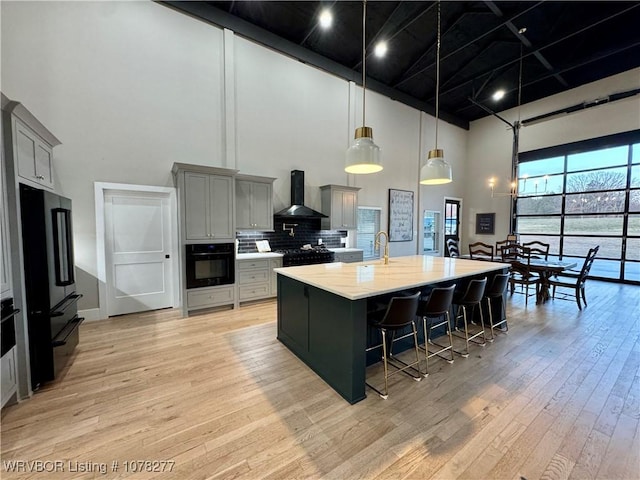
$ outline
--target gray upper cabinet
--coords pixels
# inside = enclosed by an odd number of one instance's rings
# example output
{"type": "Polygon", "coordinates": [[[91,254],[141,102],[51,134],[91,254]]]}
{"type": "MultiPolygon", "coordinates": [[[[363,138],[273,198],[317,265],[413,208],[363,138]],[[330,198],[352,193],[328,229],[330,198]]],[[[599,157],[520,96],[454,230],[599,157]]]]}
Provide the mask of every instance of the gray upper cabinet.
{"type": "Polygon", "coordinates": [[[274,178],[242,175],[236,175],[236,230],[245,230],[273,231],[273,209],[272,202],[274,178]]]}
{"type": "Polygon", "coordinates": [[[6,124],[11,126],[10,132],[5,131],[5,139],[8,155],[5,161],[13,163],[19,182],[35,187],[54,190],[53,147],[62,143],[19,102],[12,101],[3,95],[2,98],[3,120],[6,124]]]}
{"type": "Polygon", "coordinates": [[[322,212],[328,216],[328,218],[323,218],[321,223],[322,229],[338,230],[357,229],[357,210],[358,202],[357,197],[360,187],[353,187],[333,185],[320,186],[321,192],[321,198],[322,212]]]}
{"type": "Polygon", "coordinates": [[[235,213],[234,204],[235,186],[234,179],[236,171],[220,168],[181,164],[174,164],[173,171],[175,175],[182,203],[181,212],[183,223],[183,241],[198,241],[202,240],[215,241],[232,241],[235,237],[235,227],[234,223],[235,213]]]}
{"type": "Polygon", "coordinates": [[[36,182],[38,186],[53,190],[54,186],[53,176],[52,153],[52,148],[41,139],[32,131],[18,120],[14,118],[15,126],[16,155],[18,164],[18,174],[21,178],[30,182],[36,182]]]}

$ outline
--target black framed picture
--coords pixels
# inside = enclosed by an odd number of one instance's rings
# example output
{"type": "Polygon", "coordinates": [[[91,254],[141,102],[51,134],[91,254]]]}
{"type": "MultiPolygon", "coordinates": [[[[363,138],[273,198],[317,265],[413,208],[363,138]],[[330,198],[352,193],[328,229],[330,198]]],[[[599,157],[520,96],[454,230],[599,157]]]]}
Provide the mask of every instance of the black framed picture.
{"type": "Polygon", "coordinates": [[[476,234],[486,234],[490,235],[494,234],[495,224],[495,213],[477,213],[476,216],[476,234]]]}
{"type": "Polygon", "coordinates": [[[389,241],[397,242],[408,241],[412,241],[413,237],[413,191],[409,191],[393,189],[389,189],[389,241]]]}

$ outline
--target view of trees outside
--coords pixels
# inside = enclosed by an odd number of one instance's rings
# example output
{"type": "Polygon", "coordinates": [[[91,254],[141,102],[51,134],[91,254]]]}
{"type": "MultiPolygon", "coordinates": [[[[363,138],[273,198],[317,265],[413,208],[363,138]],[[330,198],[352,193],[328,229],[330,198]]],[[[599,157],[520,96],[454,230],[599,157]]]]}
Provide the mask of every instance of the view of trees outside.
{"type": "MultiPolygon", "coordinates": [[[[522,241],[540,240],[550,244],[551,255],[584,257],[591,246],[600,245],[600,250],[592,271],[593,275],[614,278],[619,278],[623,236],[627,237],[626,260],[640,260],[640,143],[521,163],[519,169],[517,206],[518,232],[522,241]],[[627,231],[624,233],[624,217],[627,198],[627,180],[630,171],[629,209],[627,231]],[[628,163],[630,147],[634,164],[629,170],[628,163]],[[560,241],[562,237],[562,252],[560,252],[560,241]],[[565,197],[563,212],[563,192],[565,197]]],[[[624,275],[630,279],[640,281],[640,263],[627,262],[624,275]]]]}

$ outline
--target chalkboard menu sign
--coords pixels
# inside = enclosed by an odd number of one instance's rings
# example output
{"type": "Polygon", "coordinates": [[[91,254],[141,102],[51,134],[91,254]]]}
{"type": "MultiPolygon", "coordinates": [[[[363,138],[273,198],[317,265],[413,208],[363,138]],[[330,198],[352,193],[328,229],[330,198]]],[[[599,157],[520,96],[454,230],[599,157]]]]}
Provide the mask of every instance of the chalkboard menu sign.
{"type": "Polygon", "coordinates": [[[476,216],[476,234],[494,234],[495,217],[495,213],[477,213],[476,216]]]}
{"type": "Polygon", "coordinates": [[[389,241],[397,242],[406,241],[412,241],[413,237],[413,192],[401,190],[389,189],[389,241]]]}

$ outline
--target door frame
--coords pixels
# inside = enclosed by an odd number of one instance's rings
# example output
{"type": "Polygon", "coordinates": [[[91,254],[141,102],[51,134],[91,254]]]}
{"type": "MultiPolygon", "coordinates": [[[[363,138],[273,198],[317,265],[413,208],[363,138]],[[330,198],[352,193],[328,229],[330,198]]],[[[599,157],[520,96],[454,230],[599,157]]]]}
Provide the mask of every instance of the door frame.
{"type": "MultiPolygon", "coordinates": [[[[459,203],[458,220],[458,236],[459,246],[463,245],[462,244],[462,228],[463,206],[463,199],[459,197],[444,196],[443,200],[442,207],[442,248],[443,256],[447,256],[446,245],[446,237],[445,233],[446,229],[446,207],[447,201],[454,201],[459,203]]],[[[462,251],[460,247],[460,254],[462,251]]]]}
{"type": "Polygon", "coordinates": [[[105,223],[105,196],[108,191],[117,191],[168,194],[169,198],[170,220],[170,231],[173,284],[172,293],[174,308],[181,308],[181,303],[182,275],[180,275],[181,265],[179,252],[177,200],[176,188],[144,185],[98,182],[94,182],[96,229],[96,245],[99,310],[100,319],[108,319],[108,313],[107,304],[108,300],[106,280],[106,255],[105,248],[106,244],[105,223]]]}

